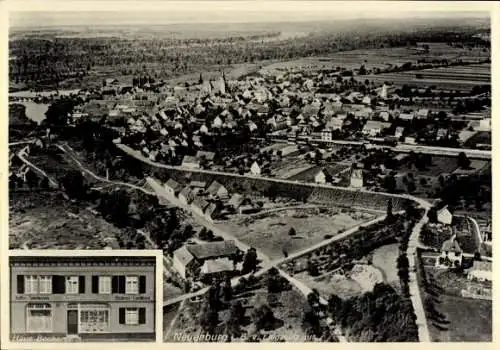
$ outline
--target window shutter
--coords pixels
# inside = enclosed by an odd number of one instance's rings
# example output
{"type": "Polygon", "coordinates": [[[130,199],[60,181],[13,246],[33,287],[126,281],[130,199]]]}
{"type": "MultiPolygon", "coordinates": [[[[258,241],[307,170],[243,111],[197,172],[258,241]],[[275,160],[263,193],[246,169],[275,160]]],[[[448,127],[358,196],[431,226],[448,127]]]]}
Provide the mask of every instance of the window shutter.
{"type": "Polygon", "coordinates": [[[139,277],[139,293],[142,294],[146,293],[146,276],[142,276],[144,275],[140,276],[139,277]]]}
{"type": "Polygon", "coordinates": [[[65,292],[65,276],[55,275],[53,275],[52,278],[52,293],[55,294],[64,294],[65,292]]]}
{"type": "Polygon", "coordinates": [[[139,320],[139,324],[145,324],[146,322],[146,309],[144,308],[139,308],[139,314],[138,318],[139,320]]]}
{"type": "Polygon", "coordinates": [[[98,276],[92,276],[92,293],[97,294],[99,291],[99,280],[98,276]]]}
{"type": "Polygon", "coordinates": [[[79,276],[79,292],[80,294],[84,294],[85,292],[85,276],[79,276]]]}
{"type": "Polygon", "coordinates": [[[24,294],[24,284],[25,280],[24,275],[17,275],[17,294],[24,294]]]}
{"type": "Polygon", "coordinates": [[[115,293],[119,293],[118,282],[118,277],[120,276],[113,276],[112,279],[112,291],[113,295],[115,293]]]}
{"type": "Polygon", "coordinates": [[[125,324],[125,308],[119,308],[119,324],[125,324]]]}
{"type": "Polygon", "coordinates": [[[124,294],[126,289],[125,286],[126,280],[125,276],[118,276],[118,293],[124,294]]]}

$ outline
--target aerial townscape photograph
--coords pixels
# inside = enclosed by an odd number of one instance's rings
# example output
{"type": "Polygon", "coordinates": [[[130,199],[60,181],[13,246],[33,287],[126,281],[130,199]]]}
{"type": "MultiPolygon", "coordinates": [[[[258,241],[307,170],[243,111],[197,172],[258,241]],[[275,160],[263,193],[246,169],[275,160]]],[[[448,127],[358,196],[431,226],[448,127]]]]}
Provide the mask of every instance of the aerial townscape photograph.
{"type": "MultiPolygon", "coordinates": [[[[8,250],[109,250],[161,250],[163,303],[156,311],[161,314],[164,343],[226,342],[493,342],[492,243],[492,205],[491,4],[482,2],[391,2],[213,1],[174,3],[166,1],[150,5],[121,2],[119,9],[93,10],[36,7],[9,12],[8,55],[8,250]]],[[[57,297],[33,303],[21,297],[11,318],[15,333],[50,332],[82,338],[107,338],[126,331],[126,320],[148,339],[155,336],[150,302],[110,302],[104,309],[69,314],[77,296],[68,299],[61,329],[53,329],[52,314],[57,297]],[[40,307],[29,324],[30,307],[40,307]]],[[[21,271],[17,294],[12,274],[12,299],[36,283],[49,284],[21,271]]],[[[145,294],[156,284],[131,278],[145,294]]],[[[83,291],[91,294],[91,272],[83,291]]]]}

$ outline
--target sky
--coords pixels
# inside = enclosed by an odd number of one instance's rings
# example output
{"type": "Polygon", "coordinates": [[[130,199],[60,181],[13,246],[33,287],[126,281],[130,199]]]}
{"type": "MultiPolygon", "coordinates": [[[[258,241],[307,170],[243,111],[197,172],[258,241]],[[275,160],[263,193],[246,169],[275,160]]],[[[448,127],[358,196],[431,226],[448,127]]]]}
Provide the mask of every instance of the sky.
{"type": "Polygon", "coordinates": [[[157,25],[175,23],[227,23],[258,22],[283,22],[367,18],[404,18],[477,17],[487,17],[493,3],[485,2],[408,2],[379,1],[355,2],[333,1],[186,1],[179,2],[169,1],[79,1],[67,0],[63,2],[57,1],[46,1],[38,2],[18,0],[10,4],[9,19],[9,26],[16,27],[62,26],[72,25],[76,26],[109,25],[142,25],[146,24],[157,25]]]}

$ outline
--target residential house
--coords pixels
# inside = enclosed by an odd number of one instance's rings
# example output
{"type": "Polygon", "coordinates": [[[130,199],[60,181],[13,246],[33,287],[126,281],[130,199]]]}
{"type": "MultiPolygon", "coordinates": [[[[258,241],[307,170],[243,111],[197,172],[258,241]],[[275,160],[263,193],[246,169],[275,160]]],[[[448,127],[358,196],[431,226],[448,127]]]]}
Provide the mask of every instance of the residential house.
{"type": "Polygon", "coordinates": [[[399,138],[403,137],[404,133],[404,127],[396,127],[394,136],[397,138],[399,138]]]}
{"type": "Polygon", "coordinates": [[[414,114],[412,113],[400,113],[398,117],[400,118],[398,119],[407,120],[413,120],[414,118],[414,114]]]}
{"type": "Polygon", "coordinates": [[[493,281],[492,277],[492,263],[488,261],[474,261],[473,266],[469,269],[467,271],[467,278],[470,280],[484,282],[484,281],[488,281],[492,282],[493,281]]]}
{"type": "Polygon", "coordinates": [[[391,124],[390,123],[375,121],[371,120],[367,121],[362,130],[362,134],[372,136],[377,136],[381,134],[384,129],[389,128],[391,124]]]}
{"type": "Polygon", "coordinates": [[[350,187],[358,188],[362,188],[363,186],[363,173],[362,169],[356,168],[354,166],[351,170],[350,183],[350,187]]]}
{"type": "Polygon", "coordinates": [[[192,189],[197,190],[205,190],[207,186],[207,183],[204,181],[200,181],[192,180],[189,185],[192,189]]]}
{"type": "Polygon", "coordinates": [[[199,159],[197,157],[191,156],[185,155],[187,156],[184,156],[181,166],[185,168],[194,169],[200,169],[201,166],[200,163],[199,159]]]}
{"type": "Polygon", "coordinates": [[[213,121],[212,123],[212,127],[215,128],[221,128],[223,124],[223,121],[221,117],[217,116],[213,121]]]}
{"type": "Polygon", "coordinates": [[[326,169],[322,169],[318,171],[314,177],[314,182],[318,184],[325,184],[331,180],[331,176],[326,169]]]}
{"type": "Polygon", "coordinates": [[[184,204],[185,205],[189,205],[195,198],[195,196],[192,189],[188,186],[186,186],[180,191],[178,197],[180,202],[184,204]]]}
{"type": "Polygon", "coordinates": [[[334,117],[330,118],[326,124],[326,127],[331,129],[332,131],[337,130],[342,130],[343,125],[345,117],[344,119],[340,118],[337,116],[338,117],[334,117]]]}
{"type": "Polygon", "coordinates": [[[479,126],[475,129],[478,131],[491,131],[492,126],[491,122],[491,118],[484,118],[479,121],[479,126]]]}
{"type": "Polygon", "coordinates": [[[438,210],[437,213],[437,218],[438,222],[443,223],[441,224],[451,225],[453,217],[453,216],[448,209],[447,205],[446,207],[445,205],[444,207],[438,210]]]}
{"type": "Polygon", "coordinates": [[[436,259],[436,267],[444,268],[457,267],[462,266],[463,252],[460,246],[456,240],[455,234],[450,239],[443,242],[441,249],[441,253],[438,259],[436,259]]]}
{"type": "Polygon", "coordinates": [[[437,131],[436,136],[436,140],[439,140],[447,138],[448,134],[448,129],[444,128],[439,128],[437,131]]]}
{"type": "Polygon", "coordinates": [[[252,121],[249,121],[248,123],[248,127],[251,133],[252,132],[253,132],[257,130],[258,128],[256,124],[252,121]]]}
{"type": "Polygon", "coordinates": [[[218,206],[214,203],[210,203],[205,210],[204,213],[207,220],[211,221],[216,218],[220,212],[218,206]]]}
{"type": "Polygon", "coordinates": [[[381,111],[379,114],[379,118],[380,118],[385,121],[389,121],[390,117],[390,115],[388,111],[381,111]]]}
{"type": "Polygon", "coordinates": [[[174,269],[178,272],[183,279],[186,279],[191,276],[192,272],[196,270],[196,267],[200,268],[199,264],[194,257],[188,250],[186,246],[182,246],[173,252],[173,258],[172,260],[174,269]]]}
{"type": "Polygon", "coordinates": [[[229,198],[229,193],[227,189],[220,183],[217,181],[215,181],[208,187],[207,192],[209,193],[213,196],[218,198],[225,199],[229,198]]]}
{"type": "Polygon", "coordinates": [[[236,193],[234,194],[233,194],[227,204],[227,205],[235,211],[237,211],[241,205],[245,203],[247,200],[243,195],[236,193]]]}
{"type": "Polygon", "coordinates": [[[371,99],[369,96],[364,96],[362,100],[362,104],[369,105],[371,105],[372,100],[371,99]]]}
{"type": "Polygon", "coordinates": [[[203,157],[205,159],[208,164],[212,164],[214,162],[215,158],[215,152],[203,151],[199,150],[201,151],[197,151],[196,155],[196,159],[197,157],[200,161],[203,157]]]}
{"type": "Polygon", "coordinates": [[[197,214],[201,216],[203,216],[205,215],[205,211],[209,204],[206,200],[200,197],[196,197],[190,205],[193,211],[197,214]]]}
{"type": "Polygon", "coordinates": [[[221,278],[234,270],[234,265],[233,261],[228,258],[220,258],[218,259],[210,260],[206,260],[200,270],[200,278],[209,281],[213,280],[215,278],[221,278]]]}
{"type": "Polygon", "coordinates": [[[419,109],[415,115],[416,118],[419,119],[427,119],[429,117],[430,113],[429,109],[419,109]]]}
{"type": "Polygon", "coordinates": [[[262,171],[261,167],[258,163],[257,161],[254,161],[250,168],[250,171],[252,175],[260,176],[262,171]]]}
{"type": "Polygon", "coordinates": [[[164,185],[165,190],[169,193],[175,196],[179,192],[182,190],[182,186],[176,181],[174,179],[170,178],[164,185]]]}
{"type": "Polygon", "coordinates": [[[331,141],[332,139],[332,130],[330,128],[326,128],[322,131],[321,132],[321,140],[324,141],[331,141]]]}

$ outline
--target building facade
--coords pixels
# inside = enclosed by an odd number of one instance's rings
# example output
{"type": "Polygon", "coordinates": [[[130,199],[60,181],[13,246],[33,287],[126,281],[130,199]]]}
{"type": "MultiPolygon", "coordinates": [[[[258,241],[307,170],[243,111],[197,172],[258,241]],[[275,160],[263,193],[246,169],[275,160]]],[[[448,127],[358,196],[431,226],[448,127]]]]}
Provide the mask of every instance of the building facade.
{"type": "Polygon", "coordinates": [[[11,337],[18,339],[25,337],[30,338],[39,336],[88,338],[93,339],[134,340],[134,339],[155,340],[155,257],[118,256],[68,257],[12,256],[10,260],[10,325],[11,337]]]}

